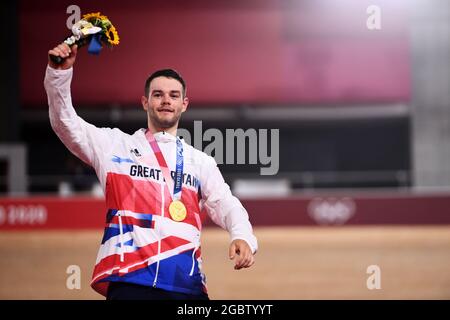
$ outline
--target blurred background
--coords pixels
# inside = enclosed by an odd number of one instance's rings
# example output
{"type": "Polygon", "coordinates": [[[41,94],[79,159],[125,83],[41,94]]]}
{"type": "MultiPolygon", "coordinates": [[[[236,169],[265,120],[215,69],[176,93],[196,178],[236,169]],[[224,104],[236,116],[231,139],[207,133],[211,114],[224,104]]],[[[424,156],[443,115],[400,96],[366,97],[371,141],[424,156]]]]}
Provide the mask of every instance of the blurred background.
{"type": "MultiPolygon", "coordinates": [[[[246,207],[260,243],[256,266],[236,273],[227,259],[228,234],[208,221],[203,236],[204,264],[212,299],[450,299],[450,2],[443,0],[354,0],[336,1],[326,0],[152,1],[125,4],[121,1],[23,1],[1,3],[3,46],[1,51],[0,164],[0,299],[102,299],[88,286],[101,239],[106,209],[95,172],[70,153],[51,130],[43,82],[48,50],[71,34],[65,24],[72,19],[71,5],[79,6],[82,14],[99,11],[109,17],[120,34],[120,45],[97,56],[88,55],[87,50],[79,50],[72,86],[73,101],[79,115],[96,126],[117,127],[128,134],[146,126],[146,115],[139,104],[145,80],[154,70],[169,67],[179,71],[186,81],[190,105],[179,126],[198,137],[211,127],[225,134],[227,129],[280,130],[277,148],[269,148],[269,154],[280,158],[276,175],[260,175],[261,164],[219,163],[225,180],[246,207]],[[81,267],[81,289],[67,288],[68,266],[81,267]],[[374,278],[370,266],[379,266],[381,286],[374,288],[368,284],[374,278]]],[[[210,143],[200,138],[195,146],[202,150],[210,143]]],[[[251,142],[244,147],[248,155],[251,142]]]]}

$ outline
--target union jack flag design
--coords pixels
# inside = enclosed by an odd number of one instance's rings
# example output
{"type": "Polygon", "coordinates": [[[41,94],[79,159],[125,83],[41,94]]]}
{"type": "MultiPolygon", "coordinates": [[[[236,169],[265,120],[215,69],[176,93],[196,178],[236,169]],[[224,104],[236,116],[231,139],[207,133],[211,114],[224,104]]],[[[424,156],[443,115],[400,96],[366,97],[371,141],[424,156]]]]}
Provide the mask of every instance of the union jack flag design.
{"type": "Polygon", "coordinates": [[[107,177],[106,202],[111,208],[107,212],[104,233],[93,274],[92,287],[101,294],[106,295],[108,283],[112,281],[119,281],[152,286],[168,290],[191,294],[207,293],[205,277],[201,271],[201,257],[200,238],[201,222],[198,194],[191,189],[183,188],[182,199],[188,210],[188,215],[184,221],[180,222],[173,221],[168,213],[168,207],[171,200],[170,195],[165,194],[163,198],[157,197],[163,192],[164,185],[146,180],[134,180],[126,174],[109,173],[107,177]]]}

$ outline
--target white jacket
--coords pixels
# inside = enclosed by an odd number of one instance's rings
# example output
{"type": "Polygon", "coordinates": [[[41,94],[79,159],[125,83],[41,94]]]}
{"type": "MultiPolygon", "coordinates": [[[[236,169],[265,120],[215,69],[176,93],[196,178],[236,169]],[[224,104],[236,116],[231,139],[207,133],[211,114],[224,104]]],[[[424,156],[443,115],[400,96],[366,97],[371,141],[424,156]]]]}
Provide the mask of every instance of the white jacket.
{"type": "MultiPolygon", "coordinates": [[[[46,72],[44,83],[47,93],[51,126],[66,147],[79,158],[94,168],[105,194],[108,209],[103,240],[99,250],[91,284],[96,291],[106,296],[109,281],[121,281],[152,286],[167,290],[193,294],[206,292],[205,278],[201,270],[201,258],[200,237],[204,207],[209,216],[215,223],[229,232],[232,240],[243,239],[249,244],[254,253],[257,249],[257,243],[246,211],[225,182],[213,158],[183,142],[184,168],[184,176],[182,188],[182,200],[187,209],[187,217],[179,223],[171,219],[168,210],[171,199],[164,182],[162,173],[146,138],[144,129],[137,130],[132,136],[116,128],[99,128],[86,122],[77,115],[72,105],[70,87],[73,69],[63,70],[55,70],[48,66],[46,72]]],[[[176,137],[161,131],[155,137],[171,171],[175,171],[176,149],[176,137]]]]}

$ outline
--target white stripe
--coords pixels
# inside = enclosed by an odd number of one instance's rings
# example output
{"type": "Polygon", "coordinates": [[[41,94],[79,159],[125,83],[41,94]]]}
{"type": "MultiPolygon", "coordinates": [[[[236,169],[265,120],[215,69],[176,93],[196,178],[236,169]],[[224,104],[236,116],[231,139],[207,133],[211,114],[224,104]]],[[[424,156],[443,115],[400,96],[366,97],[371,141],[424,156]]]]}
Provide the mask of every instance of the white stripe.
{"type": "MultiPolygon", "coordinates": [[[[164,217],[165,199],[164,194],[164,190],[165,186],[163,185],[161,185],[161,217],[164,217]]],[[[159,260],[158,260],[156,268],[156,272],[153,284],[153,286],[156,286],[159,270],[159,260]]],[[[159,234],[158,245],[158,252],[157,256],[159,256],[161,252],[161,234],[159,234]]],[[[155,228],[157,228],[157,232],[161,233],[161,229],[159,225],[157,227],[155,221],[155,228]]],[[[163,219],[160,220],[163,221],[163,219]]]]}
{"type": "Polygon", "coordinates": [[[193,242],[195,246],[200,246],[200,231],[193,225],[181,222],[177,222],[172,220],[168,218],[158,219],[158,224],[160,228],[160,234],[161,238],[165,238],[171,236],[175,236],[190,242],[193,242]]]}
{"type": "Polygon", "coordinates": [[[124,243],[123,232],[123,228],[121,216],[120,210],[118,213],[119,226],[119,230],[120,248],[120,261],[123,262],[124,262],[124,243]]]}
{"type": "MultiPolygon", "coordinates": [[[[143,247],[152,243],[158,242],[158,237],[153,229],[143,228],[137,226],[133,226],[133,232],[127,232],[123,234],[123,241],[127,242],[132,239],[134,246],[139,247],[143,247]]],[[[101,245],[97,255],[96,264],[106,257],[118,253],[119,248],[117,246],[118,243],[120,243],[120,235],[109,238],[105,243],[101,245]]],[[[134,247],[124,246],[124,251],[128,253],[134,251],[134,247]]]]}
{"type": "Polygon", "coordinates": [[[195,254],[198,249],[198,247],[195,247],[194,251],[193,249],[192,258],[192,265],[191,270],[189,275],[192,276],[194,271],[195,263],[195,254]]]}

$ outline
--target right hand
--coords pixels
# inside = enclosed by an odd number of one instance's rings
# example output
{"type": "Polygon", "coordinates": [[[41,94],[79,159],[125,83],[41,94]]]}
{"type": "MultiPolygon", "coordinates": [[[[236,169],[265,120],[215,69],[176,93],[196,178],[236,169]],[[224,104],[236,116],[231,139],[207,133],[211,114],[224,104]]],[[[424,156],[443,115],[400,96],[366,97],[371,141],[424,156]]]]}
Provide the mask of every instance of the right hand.
{"type": "Polygon", "coordinates": [[[71,68],[75,62],[77,53],[77,45],[74,45],[71,47],[64,43],[62,43],[47,52],[49,56],[50,54],[64,58],[63,63],[58,65],[53,62],[48,57],[48,63],[51,68],[59,70],[63,70],[71,68]]]}

